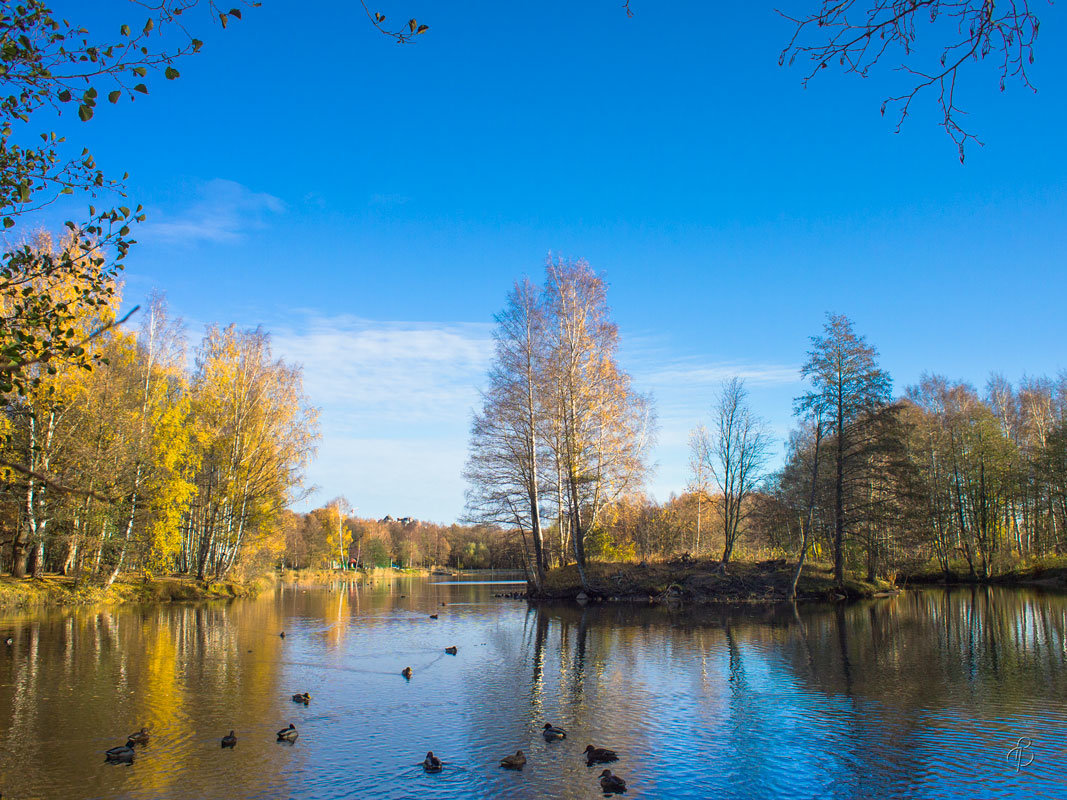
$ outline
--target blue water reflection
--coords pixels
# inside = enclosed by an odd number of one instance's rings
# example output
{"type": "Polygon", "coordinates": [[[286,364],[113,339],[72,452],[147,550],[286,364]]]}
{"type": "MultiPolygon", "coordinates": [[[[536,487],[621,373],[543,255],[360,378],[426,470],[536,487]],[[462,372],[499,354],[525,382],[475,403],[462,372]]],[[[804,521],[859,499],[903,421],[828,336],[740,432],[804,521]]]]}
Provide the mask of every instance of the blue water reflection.
{"type": "Polygon", "coordinates": [[[927,591],[854,605],[678,610],[659,607],[545,605],[501,598],[494,584],[409,578],[323,588],[288,586],[256,600],[217,605],[10,614],[0,619],[0,633],[16,641],[0,658],[0,787],[5,797],[194,798],[595,798],[599,768],[588,768],[580,754],[588,743],[615,748],[621,759],[610,767],[630,784],[629,798],[1066,797],[1067,601],[1063,596],[1004,590],[927,591]],[[101,754],[143,723],[154,735],[130,768],[105,765],[101,754]],[[499,769],[498,760],[520,748],[529,759],[521,773],[499,769]],[[539,734],[546,720],[569,730],[567,741],[546,743],[539,734]],[[301,733],[293,747],[276,744],[273,733],[291,721],[301,733]],[[428,749],[446,761],[443,773],[428,776],[419,765],[428,749]],[[221,751],[218,738],[233,727],[238,748],[221,751]],[[291,694],[308,691],[308,707],[291,702],[291,694]]]}

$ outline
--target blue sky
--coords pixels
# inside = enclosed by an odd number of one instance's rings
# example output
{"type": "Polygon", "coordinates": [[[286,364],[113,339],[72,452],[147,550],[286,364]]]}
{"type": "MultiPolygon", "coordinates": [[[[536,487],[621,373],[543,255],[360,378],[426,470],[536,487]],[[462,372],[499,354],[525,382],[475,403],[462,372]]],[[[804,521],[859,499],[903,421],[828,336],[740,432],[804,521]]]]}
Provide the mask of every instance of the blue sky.
{"type": "MultiPolygon", "coordinates": [[[[1067,178],[1062,131],[1067,128],[1067,55],[1062,8],[1044,7],[1034,75],[1037,95],[1012,82],[1002,94],[991,64],[973,68],[961,102],[986,146],[970,148],[964,166],[937,121],[935,98],[920,96],[901,134],[878,112],[882,99],[903,87],[903,76],[887,68],[867,81],[826,70],[805,90],[800,68],[780,68],[776,60],[791,31],[770,5],[634,1],[632,20],[612,2],[530,4],[383,2],[379,8],[394,20],[415,16],[432,27],[414,46],[399,46],[372,31],[356,3],[311,8],[270,0],[224,31],[199,19],[203,53],[180,64],[180,80],[153,80],[149,97],[100,110],[89,125],[65,115],[58,128],[90,147],[105,170],[130,173],[129,194],[149,210],[125,277],[129,304],[158,287],[195,333],[208,321],[271,329],[277,354],[305,364],[306,389],[321,410],[323,439],[308,481],[320,487],[310,504],[344,493],[365,516],[406,515],[449,522],[462,513],[466,429],[488,359],[490,323],[513,280],[526,273],[538,279],[548,252],[587,259],[606,274],[627,365],[639,389],[656,395],[662,425],[652,492],[661,499],[686,484],[685,434],[704,419],[719,381],[735,372],[748,376],[753,402],[783,439],[790,428],[790,400],[802,390],[794,374],[827,311],[848,314],[879,351],[899,390],[929,369],[982,384],[993,369],[1012,379],[1066,369],[1064,320],[1067,178]]],[[[105,24],[131,19],[128,3],[117,2],[105,24]]],[[[78,3],[56,5],[93,28],[78,3]]]]}

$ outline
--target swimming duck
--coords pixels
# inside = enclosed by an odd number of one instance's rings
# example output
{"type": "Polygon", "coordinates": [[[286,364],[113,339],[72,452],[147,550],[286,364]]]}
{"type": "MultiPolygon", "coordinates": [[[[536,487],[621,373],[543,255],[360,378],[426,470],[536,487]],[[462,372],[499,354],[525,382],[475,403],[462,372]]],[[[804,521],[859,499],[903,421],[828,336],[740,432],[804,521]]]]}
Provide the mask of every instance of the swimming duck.
{"type": "Polygon", "coordinates": [[[527,760],[524,754],[520,749],[513,755],[508,756],[500,760],[500,766],[507,769],[520,770],[525,766],[527,760]]]}
{"type": "Polygon", "coordinates": [[[445,653],[452,655],[456,655],[458,652],[458,648],[455,646],[450,646],[445,648],[445,653]]]}
{"type": "Polygon", "coordinates": [[[401,673],[404,678],[410,680],[412,673],[412,669],[409,667],[405,667],[401,673]]]}
{"type": "Polygon", "coordinates": [[[439,758],[435,756],[433,752],[429,751],[426,755],[423,763],[423,767],[426,772],[431,773],[440,772],[443,768],[443,763],[439,758]]]}
{"type": "Polygon", "coordinates": [[[280,636],[280,638],[284,639],[286,635],[284,631],[279,634],[280,636]]]}
{"type": "Polygon", "coordinates": [[[234,748],[237,742],[235,735],[232,729],[229,734],[223,737],[221,741],[221,748],[234,748]]]}
{"type": "Polygon", "coordinates": [[[128,740],[126,745],[108,749],[105,754],[107,761],[114,762],[131,763],[134,759],[135,754],[133,741],[128,740]]]}
{"type": "Polygon", "coordinates": [[[625,781],[617,776],[613,775],[609,769],[605,769],[601,774],[600,779],[600,783],[603,793],[608,794],[621,793],[626,791],[626,785],[625,781]]]}
{"type": "Polygon", "coordinates": [[[439,618],[439,615],[437,614],[433,614],[429,615],[430,620],[431,619],[436,620],[439,618]]]}
{"type": "Polygon", "coordinates": [[[143,745],[148,743],[149,735],[147,728],[143,727],[138,731],[128,736],[128,741],[133,743],[143,745]]]}
{"type": "Polygon", "coordinates": [[[291,722],[288,727],[277,732],[277,741],[282,742],[295,742],[298,737],[298,733],[294,726],[291,722]]]}
{"type": "Polygon", "coordinates": [[[617,754],[612,750],[604,748],[597,748],[590,744],[585,749],[585,753],[588,765],[596,763],[608,763],[618,760],[617,754]]]}
{"type": "Polygon", "coordinates": [[[549,723],[545,723],[542,734],[546,741],[560,740],[566,738],[566,732],[562,729],[556,727],[549,723]]]}
{"type": "Polygon", "coordinates": [[[305,705],[308,705],[310,701],[310,695],[306,692],[300,694],[296,694],[292,695],[292,701],[296,703],[301,703],[305,705]]]}

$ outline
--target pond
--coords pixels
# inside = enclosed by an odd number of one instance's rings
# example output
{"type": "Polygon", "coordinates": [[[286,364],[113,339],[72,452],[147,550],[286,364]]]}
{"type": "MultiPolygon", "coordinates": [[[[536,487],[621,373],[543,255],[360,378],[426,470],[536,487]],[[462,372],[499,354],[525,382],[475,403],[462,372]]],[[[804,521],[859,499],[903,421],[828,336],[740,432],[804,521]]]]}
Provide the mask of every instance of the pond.
{"type": "Polygon", "coordinates": [[[328,587],[283,586],[256,599],[220,604],[5,613],[0,618],[0,785],[4,798],[449,798],[597,798],[600,767],[587,768],[581,752],[588,743],[618,751],[612,770],[629,783],[628,798],[1063,797],[1067,791],[1067,597],[1033,591],[985,589],[927,590],[856,604],[674,610],[663,607],[543,605],[499,597],[515,588],[482,577],[465,582],[407,578],[328,587]],[[104,752],[144,725],[152,734],[131,765],[105,764],[104,752]],[[529,760],[523,771],[503,771],[497,762],[521,748],[529,760]],[[539,734],[546,721],[568,730],[567,740],[548,743],[539,734]],[[442,773],[426,774],[419,765],[429,749],[445,761],[442,773]],[[293,723],[300,735],[292,746],[275,742],[275,731],[293,723]],[[219,739],[233,728],[236,748],[222,750],[219,739]],[[307,691],[310,705],[292,703],[291,694],[307,691]]]}

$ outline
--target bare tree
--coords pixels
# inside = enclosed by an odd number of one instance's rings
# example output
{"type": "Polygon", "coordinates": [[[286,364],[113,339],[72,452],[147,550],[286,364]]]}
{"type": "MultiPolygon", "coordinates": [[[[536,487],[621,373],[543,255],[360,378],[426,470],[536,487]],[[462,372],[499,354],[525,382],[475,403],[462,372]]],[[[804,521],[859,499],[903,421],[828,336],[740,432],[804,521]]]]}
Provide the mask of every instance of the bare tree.
{"type": "Polygon", "coordinates": [[[957,147],[962,164],[967,142],[982,143],[959,123],[964,111],[959,107],[957,91],[965,68],[989,60],[995,61],[1001,92],[1012,78],[1034,92],[1028,69],[1034,61],[1034,50],[1040,23],[1027,0],[848,0],[821,0],[816,10],[797,16],[783,15],[797,26],[778,62],[792,65],[798,57],[810,64],[804,84],[831,65],[866,78],[883,58],[901,58],[897,69],[912,79],[899,94],[884,99],[881,111],[893,106],[897,113],[897,132],[910,112],[912,100],[928,90],[936,93],[942,116],[941,123],[957,147]]]}
{"type": "Polygon", "coordinates": [[[545,386],[544,366],[545,352],[544,314],[538,290],[528,279],[516,284],[509,295],[505,310],[496,316],[495,359],[489,374],[489,388],[484,396],[483,409],[472,422],[471,450],[465,475],[472,486],[467,496],[469,513],[477,520],[516,526],[524,536],[529,530],[534,546],[534,578],[539,589],[543,584],[546,565],[542,527],[539,457],[543,444],[541,433],[545,386]]]}
{"type": "Polygon", "coordinates": [[[717,507],[722,526],[724,541],[722,564],[728,563],[744,522],[748,515],[747,500],[762,478],[769,457],[772,440],[765,422],[753,413],[747,402],[747,393],[742,379],[734,377],[722,385],[715,408],[714,430],[710,435],[705,431],[705,440],[700,446],[708,472],[714,479],[721,497],[717,507]]]}

